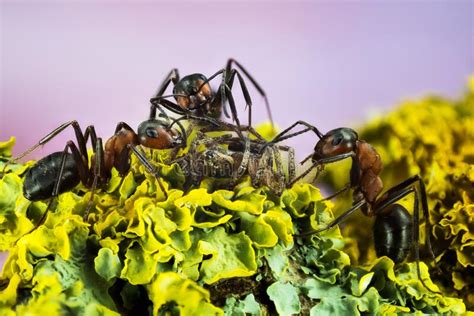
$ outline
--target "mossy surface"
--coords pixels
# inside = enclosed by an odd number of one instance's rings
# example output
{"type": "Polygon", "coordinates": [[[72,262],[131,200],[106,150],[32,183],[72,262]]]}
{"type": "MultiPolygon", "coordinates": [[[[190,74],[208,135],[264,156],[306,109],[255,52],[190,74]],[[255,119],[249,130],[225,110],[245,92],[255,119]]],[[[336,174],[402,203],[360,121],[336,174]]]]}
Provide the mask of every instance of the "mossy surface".
{"type": "MultiPolygon", "coordinates": [[[[0,249],[10,253],[2,271],[0,297],[0,314],[97,315],[144,314],[165,315],[222,315],[309,314],[313,315],[374,314],[384,315],[404,312],[462,314],[466,309],[462,300],[434,293],[425,288],[418,279],[414,262],[396,265],[386,257],[372,260],[369,265],[358,266],[344,249],[349,245],[356,243],[356,239],[344,239],[338,228],[304,239],[294,238],[295,231],[314,229],[330,222],[333,218],[331,202],[323,201],[319,189],[309,184],[297,184],[277,197],[264,187],[254,189],[249,178],[245,178],[232,190],[216,187],[211,178],[203,181],[200,188],[183,191],[184,176],[178,166],[164,165],[159,154],[154,153],[153,162],[160,167],[168,197],[161,191],[156,179],[133,159],[130,174],[121,179],[114,170],[107,187],[96,192],[88,219],[84,221],[83,216],[90,200],[90,191],[81,185],[55,199],[43,225],[28,233],[39,221],[48,201],[30,202],[22,196],[22,185],[25,172],[34,162],[12,166],[0,181],[0,249]]],[[[0,143],[0,170],[9,156],[13,143],[0,143]]],[[[422,277],[431,289],[440,290],[430,279],[427,266],[421,262],[422,277]]]]}

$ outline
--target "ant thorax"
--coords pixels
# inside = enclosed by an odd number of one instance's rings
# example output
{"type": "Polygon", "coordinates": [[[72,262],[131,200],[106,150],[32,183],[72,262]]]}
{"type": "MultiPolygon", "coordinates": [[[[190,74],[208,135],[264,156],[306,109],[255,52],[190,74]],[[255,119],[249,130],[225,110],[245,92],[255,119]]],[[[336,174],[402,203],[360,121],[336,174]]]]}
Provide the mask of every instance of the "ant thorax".
{"type": "Polygon", "coordinates": [[[382,170],[382,162],[380,156],[377,152],[371,145],[364,141],[358,140],[356,144],[356,156],[353,161],[353,166],[351,172],[351,180],[353,185],[358,185],[366,201],[372,204],[383,189],[383,183],[379,175],[382,170]]]}

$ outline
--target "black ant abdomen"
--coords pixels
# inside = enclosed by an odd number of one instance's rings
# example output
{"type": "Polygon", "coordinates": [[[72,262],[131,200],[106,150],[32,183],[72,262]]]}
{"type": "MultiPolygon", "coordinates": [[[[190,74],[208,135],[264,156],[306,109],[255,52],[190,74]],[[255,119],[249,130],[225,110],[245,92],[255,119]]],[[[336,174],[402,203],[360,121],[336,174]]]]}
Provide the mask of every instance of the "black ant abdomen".
{"type": "Polygon", "coordinates": [[[377,257],[386,256],[393,260],[396,264],[404,261],[408,255],[413,245],[413,221],[411,216],[405,208],[398,204],[394,204],[387,207],[386,212],[378,215],[375,220],[373,230],[374,241],[377,257]]]}
{"type": "MultiPolygon", "coordinates": [[[[57,176],[61,168],[61,163],[63,152],[56,152],[44,157],[28,170],[25,176],[25,180],[23,186],[23,193],[26,198],[31,201],[37,201],[52,198],[54,187],[57,181],[57,176]]],[[[59,188],[59,193],[61,193],[72,190],[75,186],[79,184],[80,180],[79,172],[76,163],[72,154],[66,152],[65,164],[59,188]]]]}

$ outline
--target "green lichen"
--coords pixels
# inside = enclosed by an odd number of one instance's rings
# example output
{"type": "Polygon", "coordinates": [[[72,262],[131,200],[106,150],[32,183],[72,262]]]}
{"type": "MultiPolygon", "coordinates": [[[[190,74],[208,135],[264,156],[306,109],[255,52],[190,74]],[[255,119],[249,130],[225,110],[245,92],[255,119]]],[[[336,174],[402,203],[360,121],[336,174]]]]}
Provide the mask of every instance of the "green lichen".
{"type": "MultiPolygon", "coordinates": [[[[107,187],[96,192],[88,218],[84,222],[83,217],[89,203],[91,191],[81,185],[55,198],[43,224],[32,232],[28,233],[39,221],[49,201],[31,202],[23,197],[22,186],[25,171],[34,162],[9,167],[10,172],[0,179],[0,249],[10,253],[3,267],[0,288],[0,314],[94,315],[147,314],[215,315],[309,314],[349,313],[392,314],[399,312],[414,312],[459,314],[466,311],[462,300],[430,292],[418,280],[414,263],[405,263],[396,267],[389,258],[380,258],[368,266],[355,266],[344,249],[346,244],[338,228],[305,239],[293,237],[294,231],[320,228],[333,220],[332,203],[325,201],[317,188],[309,184],[297,184],[276,197],[268,188],[253,188],[248,176],[233,188],[218,188],[212,179],[205,179],[199,188],[183,191],[184,177],[179,167],[166,165],[164,156],[153,152],[153,162],[161,171],[167,196],[161,190],[156,178],[146,172],[143,166],[133,158],[131,172],[122,180],[114,170],[107,187]]],[[[426,266],[422,263],[422,276],[428,286],[434,290],[439,288],[431,282],[426,266]]],[[[9,157],[10,143],[0,143],[2,157],[9,157]]],[[[459,220],[450,217],[444,225],[453,225],[459,220]]]]}

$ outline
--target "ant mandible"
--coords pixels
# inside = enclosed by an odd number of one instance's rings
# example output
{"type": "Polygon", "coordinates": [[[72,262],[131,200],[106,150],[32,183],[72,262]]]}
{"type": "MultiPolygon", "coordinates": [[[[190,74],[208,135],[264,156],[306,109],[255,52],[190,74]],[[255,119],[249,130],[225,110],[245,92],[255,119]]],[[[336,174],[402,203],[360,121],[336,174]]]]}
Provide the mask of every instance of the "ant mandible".
{"type": "Polygon", "coordinates": [[[232,113],[232,118],[240,129],[240,121],[238,117],[235,102],[231,91],[237,75],[246,104],[249,109],[248,118],[248,125],[251,126],[252,118],[252,101],[245,82],[239,70],[249,79],[260,94],[264,99],[267,111],[270,121],[273,126],[273,119],[267,97],[263,89],[242,65],[234,59],[230,58],[227,62],[225,67],[208,78],[199,73],[188,75],[181,79],[177,68],[172,69],[161,85],[156,94],[150,101],[152,104],[150,112],[150,118],[156,118],[156,109],[162,106],[175,113],[180,114],[184,111],[195,114],[197,116],[205,116],[217,119],[221,117],[222,111],[229,118],[225,104],[227,99],[232,113]],[[219,86],[219,93],[215,93],[210,86],[209,82],[219,75],[222,75],[222,80],[219,86]],[[169,95],[163,95],[170,83],[173,83],[173,94],[169,95]],[[176,103],[166,100],[171,97],[175,97],[176,103]],[[238,69],[233,68],[233,63],[238,69]]]}
{"type": "Polygon", "coordinates": [[[420,258],[419,251],[419,199],[425,220],[425,226],[426,246],[433,260],[435,259],[430,240],[431,229],[425,184],[419,175],[413,176],[392,187],[381,195],[383,184],[380,175],[382,168],[382,162],[380,156],[372,146],[359,138],[357,133],[352,128],[338,128],[323,134],[315,127],[303,121],[298,121],[277,135],[270,143],[277,142],[290,138],[308,131],[313,131],[319,138],[313,153],[302,161],[302,163],[311,158],[312,164],[307,170],[290,182],[290,186],[307,175],[313,168],[318,168],[318,174],[326,164],[349,158],[353,159],[350,174],[350,182],[341,189],[325,199],[330,199],[347,190],[353,188],[353,203],[351,208],[346,211],[325,227],[300,234],[299,236],[306,236],[323,232],[338,225],[356,211],[360,209],[365,216],[376,217],[373,229],[375,247],[377,256],[387,256],[397,263],[401,262],[406,259],[411,248],[415,248],[416,265],[418,277],[426,289],[435,292],[427,287],[422,278],[419,265],[420,258]],[[414,193],[413,217],[407,212],[406,207],[395,203],[411,193],[414,193]],[[298,125],[304,125],[306,129],[293,133],[288,132],[298,125]],[[419,190],[415,184],[419,184],[419,190]]]}

